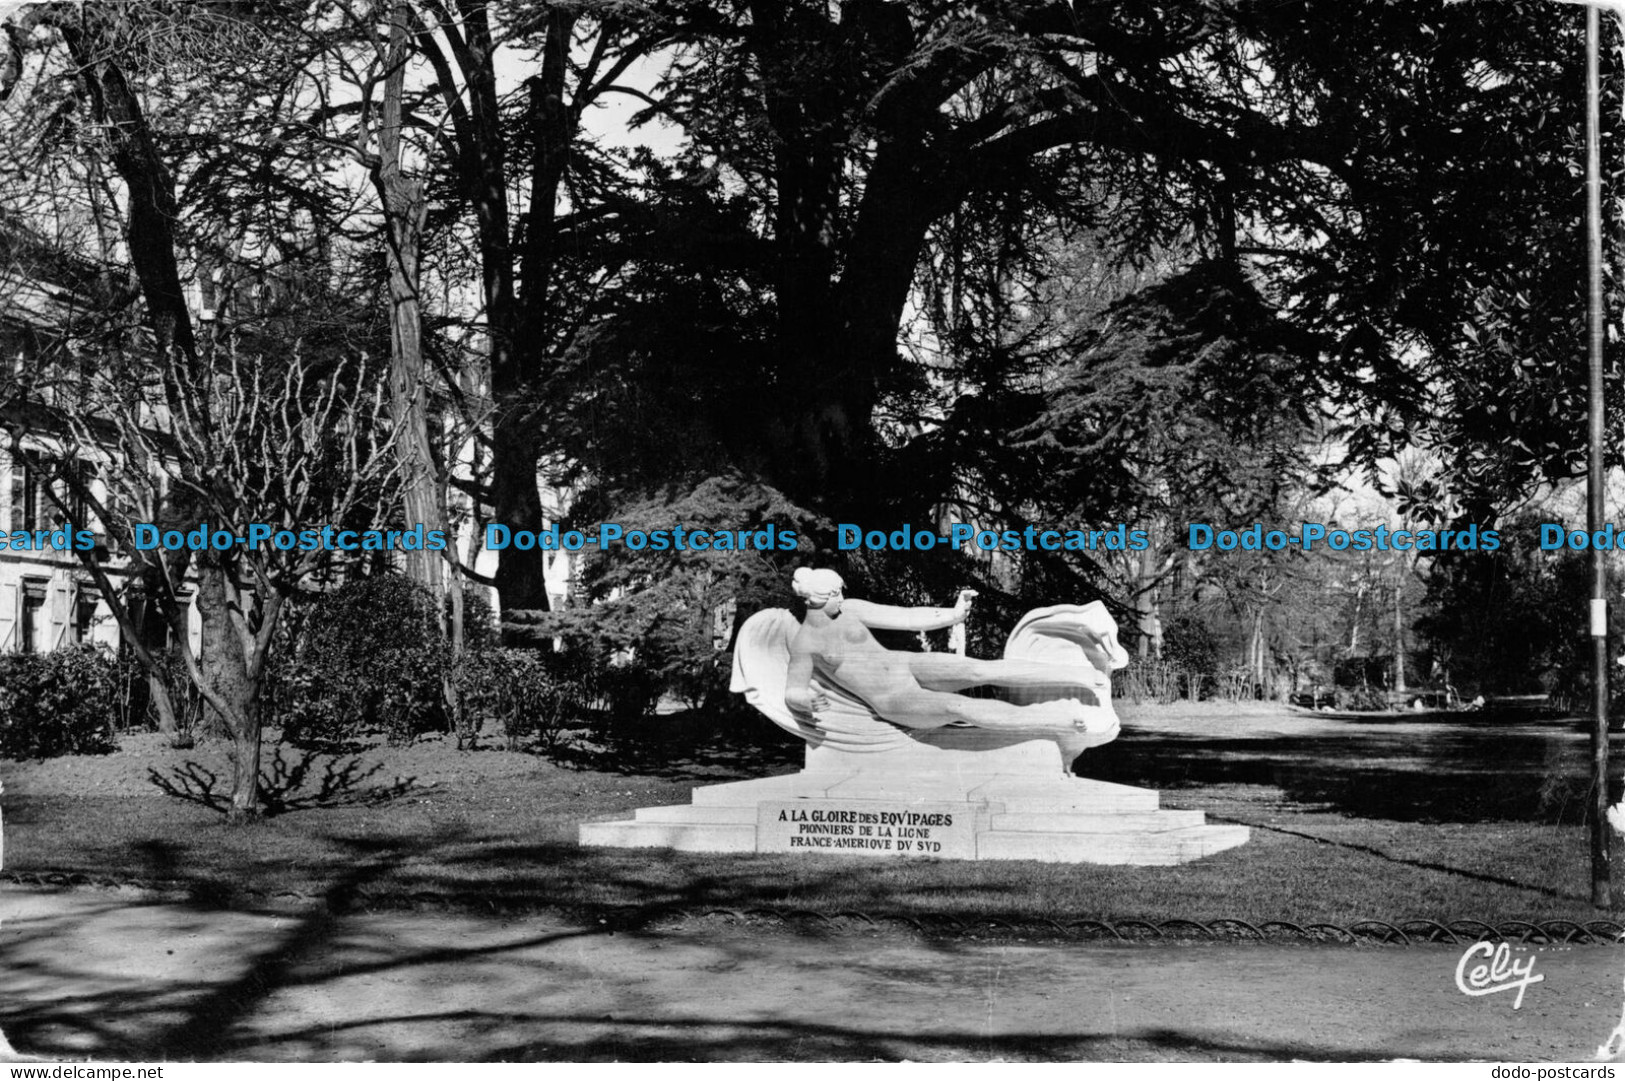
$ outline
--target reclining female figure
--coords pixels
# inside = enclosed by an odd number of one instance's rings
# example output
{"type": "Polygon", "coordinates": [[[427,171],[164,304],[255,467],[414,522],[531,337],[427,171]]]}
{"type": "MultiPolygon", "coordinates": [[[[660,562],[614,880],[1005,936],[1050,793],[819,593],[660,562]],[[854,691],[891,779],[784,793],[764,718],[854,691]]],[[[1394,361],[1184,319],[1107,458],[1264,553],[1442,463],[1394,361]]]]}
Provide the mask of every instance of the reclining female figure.
{"type": "Polygon", "coordinates": [[[933,728],[957,721],[988,729],[1043,729],[1072,731],[1115,722],[1101,700],[1110,694],[1109,675],[1040,661],[971,659],[954,654],[901,652],[886,649],[875,638],[871,629],[922,631],[949,627],[966,620],[975,590],[962,590],[953,609],[897,607],[844,598],[844,582],[833,570],[798,568],[791,584],[807,610],[791,643],[785,702],[792,714],[805,721],[827,704],[811,683],[814,679],[858,697],[883,719],[908,728],[933,728]],[[1067,686],[1080,695],[1094,695],[1093,703],[1076,696],[1020,705],[1004,701],[968,697],[954,692],[978,685],[1013,687],[1067,686]]]}

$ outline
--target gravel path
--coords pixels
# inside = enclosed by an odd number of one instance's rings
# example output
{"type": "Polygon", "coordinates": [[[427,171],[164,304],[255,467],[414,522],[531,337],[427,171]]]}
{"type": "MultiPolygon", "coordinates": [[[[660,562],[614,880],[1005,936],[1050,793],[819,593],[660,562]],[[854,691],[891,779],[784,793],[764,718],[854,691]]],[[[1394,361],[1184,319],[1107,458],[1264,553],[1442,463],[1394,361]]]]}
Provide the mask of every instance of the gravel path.
{"type": "Polygon", "coordinates": [[[20,1052],[48,1058],[294,1061],[407,1060],[1017,1060],[1206,1061],[1415,1059],[1589,1061],[1619,1018],[1625,951],[1610,947],[1528,947],[1511,955],[1543,978],[1514,1010],[1515,991],[1468,997],[1455,986],[1461,947],[1323,947],[1299,945],[1088,946],[927,940],[892,933],[814,936],[707,921],[626,934],[548,920],[417,913],[333,916],[211,911],[97,890],[60,892],[8,888],[0,893],[0,1026],[20,1052]]]}

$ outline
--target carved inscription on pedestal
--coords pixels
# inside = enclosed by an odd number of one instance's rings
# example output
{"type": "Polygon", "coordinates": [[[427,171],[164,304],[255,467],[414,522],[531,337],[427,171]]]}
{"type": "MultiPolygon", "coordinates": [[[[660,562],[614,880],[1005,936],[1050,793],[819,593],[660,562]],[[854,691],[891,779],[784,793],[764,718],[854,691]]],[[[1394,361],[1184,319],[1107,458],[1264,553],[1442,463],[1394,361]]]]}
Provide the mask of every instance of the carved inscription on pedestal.
{"type": "Polygon", "coordinates": [[[965,803],[913,803],[881,801],[799,800],[759,804],[757,850],[763,852],[785,852],[974,859],[976,854],[976,812],[965,803]]]}

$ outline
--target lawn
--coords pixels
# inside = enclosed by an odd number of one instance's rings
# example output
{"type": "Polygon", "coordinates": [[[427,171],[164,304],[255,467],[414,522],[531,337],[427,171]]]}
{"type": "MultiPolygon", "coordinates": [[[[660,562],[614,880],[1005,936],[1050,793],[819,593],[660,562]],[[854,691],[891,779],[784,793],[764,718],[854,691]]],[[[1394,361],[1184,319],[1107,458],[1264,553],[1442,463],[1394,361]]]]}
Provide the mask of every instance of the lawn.
{"type": "Polygon", "coordinates": [[[251,906],[441,904],[473,910],[547,909],[588,916],[622,908],[747,909],[760,906],[887,915],[1127,920],[1223,919],[1349,924],[1362,919],[1591,920],[1624,916],[1590,907],[1585,827],[1587,744],[1579,722],[1502,723],[1474,715],[1381,721],[1328,718],[1273,708],[1124,706],[1124,737],[1080,760],[1083,775],[1159,789],[1167,806],[1253,827],[1248,845],[1172,869],[1012,863],[897,863],[833,856],[714,856],[579,848],[574,841],[581,820],[655,804],[685,802],[692,786],[795,769],[799,747],[764,723],[689,717],[666,722],[661,737],[549,756],[493,749],[461,752],[439,739],[333,757],[277,747],[277,794],[291,809],[248,828],[229,828],[216,811],[163,789],[214,799],[210,776],[226,776],[223,743],[173,751],[151,734],[128,735],[116,755],[3,763],[6,871],[25,876],[58,874],[163,886],[211,903],[251,906]]]}

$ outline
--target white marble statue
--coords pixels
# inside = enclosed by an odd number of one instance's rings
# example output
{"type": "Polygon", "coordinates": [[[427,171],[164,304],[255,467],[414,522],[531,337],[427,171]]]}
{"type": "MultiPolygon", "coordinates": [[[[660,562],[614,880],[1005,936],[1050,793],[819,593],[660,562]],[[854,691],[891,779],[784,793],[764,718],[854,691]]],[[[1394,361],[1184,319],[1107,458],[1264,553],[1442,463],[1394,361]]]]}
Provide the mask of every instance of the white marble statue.
{"type": "Polygon", "coordinates": [[[1029,612],[1011,633],[1000,660],[977,660],[954,654],[889,651],[873,635],[880,628],[907,631],[962,627],[973,597],[965,590],[951,608],[900,608],[847,599],[841,578],[830,570],[799,570],[793,587],[806,606],[800,618],[783,607],[757,611],[738,628],[730,687],[777,725],[806,742],[802,770],[695,788],[688,804],[638,808],[630,818],[584,822],[579,834],[582,845],[706,852],[764,852],[899,859],[1032,860],[1081,864],[1180,864],[1246,842],[1246,826],[1205,824],[1199,811],[1162,811],[1154,791],[1081,777],[1073,766],[1082,751],[1111,741],[1120,730],[1110,702],[1110,672],[1127,664],[1111,615],[1102,604],[1052,606],[1029,612]],[[895,837],[868,833],[864,823],[906,822],[908,828],[895,837]]]}
{"type": "Polygon", "coordinates": [[[770,609],[748,619],[736,644],[734,688],[781,726],[817,745],[831,744],[846,750],[887,750],[911,741],[968,744],[954,733],[968,727],[1015,738],[1049,738],[1078,750],[1111,740],[1119,729],[1110,701],[1110,671],[1128,662],[1116,640],[1116,625],[1102,604],[1054,606],[1028,613],[1012,635],[1003,660],[980,660],[947,653],[916,653],[886,650],[874,637],[872,629],[923,631],[955,626],[967,618],[974,591],[962,591],[953,608],[903,608],[844,598],[844,583],[834,571],[802,568],[796,572],[792,586],[807,608],[800,622],[784,609],[770,609]],[[971,697],[956,692],[984,684],[1005,689],[1003,699],[971,697]]]}

